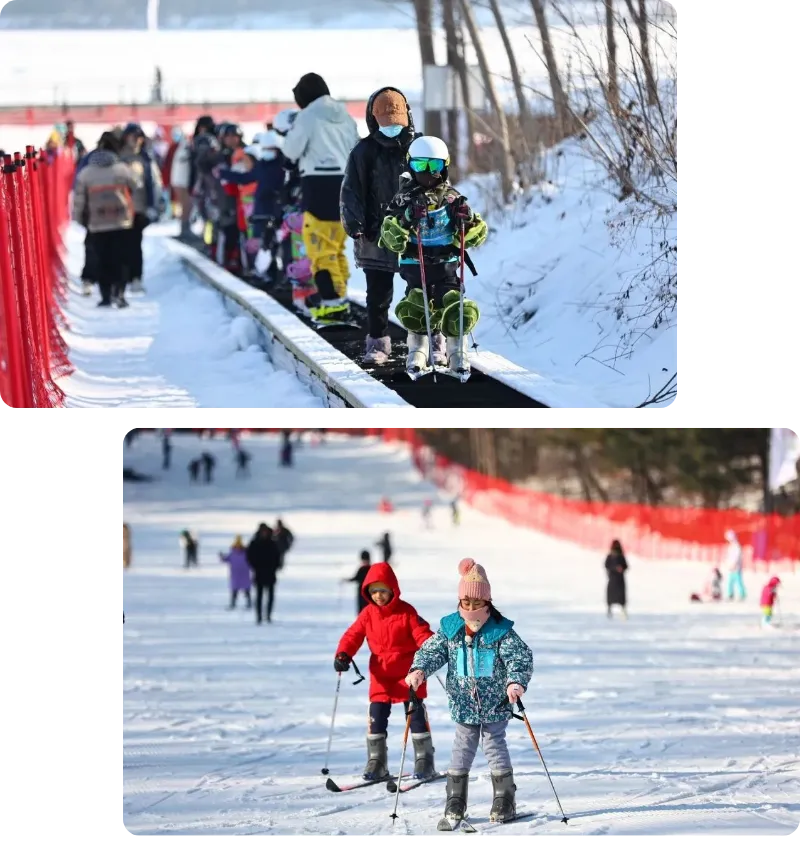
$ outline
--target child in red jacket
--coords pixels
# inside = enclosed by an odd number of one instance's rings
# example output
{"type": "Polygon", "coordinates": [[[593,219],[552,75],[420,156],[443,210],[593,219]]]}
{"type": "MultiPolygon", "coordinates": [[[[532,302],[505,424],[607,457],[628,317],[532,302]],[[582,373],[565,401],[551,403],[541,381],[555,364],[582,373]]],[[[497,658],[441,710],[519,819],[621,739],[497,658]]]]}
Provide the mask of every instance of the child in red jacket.
{"type": "Polygon", "coordinates": [[[762,590],[760,602],[762,613],[762,626],[771,626],[773,608],[778,597],[777,588],[781,583],[779,577],[772,577],[762,590]]]}
{"type": "MultiPolygon", "coordinates": [[[[392,704],[402,702],[408,716],[409,690],[405,680],[416,652],[433,633],[429,625],[410,604],[402,600],[396,577],[389,563],[379,562],[371,567],[362,584],[362,596],[369,602],[340,640],[334,662],[335,671],[348,671],[352,659],[366,639],[371,652],[369,667],[370,675],[370,704],[367,743],[367,763],[363,775],[364,780],[380,780],[389,777],[387,747],[387,727],[392,704]]],[[[424,704],[419,703],[413,712],[410,725],[415,753],[414,778],[425,778],[434,776],[433,747],[424,704]]],[[[416,693],[421,700],[427,696],[424,683],[416,693]]]]}

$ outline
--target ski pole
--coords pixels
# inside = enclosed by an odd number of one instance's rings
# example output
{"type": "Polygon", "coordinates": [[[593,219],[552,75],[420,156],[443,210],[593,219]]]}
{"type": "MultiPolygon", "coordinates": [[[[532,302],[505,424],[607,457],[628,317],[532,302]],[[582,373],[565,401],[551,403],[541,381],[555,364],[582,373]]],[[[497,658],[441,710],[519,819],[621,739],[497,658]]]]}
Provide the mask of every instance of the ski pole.
{"type": "Polygon", "coordinates": [[[534,735],[533,731],[525,713],[525,709],[520,699],[517,699],[517,705],[522,713],[522,717],[515,715],[516,718],[522,718],[525,722],[530,736],[543,765],[544,769],[549,781],[560,810],[562,814],[562,822],[567,825],[568,819],[565,815],[553,783],[546,766],[544,759],[534,735]]]}
{"type": "Polygon", "coordinates": [[[342,672],[338,672],[337,683],[330,730],[325,760],[325,764],[321,771],[323,775],[329,774],[328,762],[334,726],[336,711],[338,703],[342,672]]]}
{"type": "Polygon", "coordinates": [[[435,384],[437,382],[436,371],[433,355],[432,332],[431,328],[430,313],[426,283],[426,279],[422,246],[421,225],[417,225],[418,254],[420,267],[420,275],[423,294],[429,354],[429,364],[433,372],[435,384]]]}
{"type": "Polygon", "coordinates": [[[410,699],[403,740],[403,745],[400,768],[398,775],[395,801],[393,813],[390,815],[393,820],[393,826],[397,816],[397,806],[399,797],[403,771],[409,731],[410,729],[411,717],[416,708],[416,704],[418,700],[413,688],[409,687],[410,699]]]}
{"type": "Polygon", "coordinates": [[[462,359],[464,339],[463,320],[463,316],[465,293],[465,224],[463,218],[460,221],[460,289],[459,322],[459,363],[462,359]]]}

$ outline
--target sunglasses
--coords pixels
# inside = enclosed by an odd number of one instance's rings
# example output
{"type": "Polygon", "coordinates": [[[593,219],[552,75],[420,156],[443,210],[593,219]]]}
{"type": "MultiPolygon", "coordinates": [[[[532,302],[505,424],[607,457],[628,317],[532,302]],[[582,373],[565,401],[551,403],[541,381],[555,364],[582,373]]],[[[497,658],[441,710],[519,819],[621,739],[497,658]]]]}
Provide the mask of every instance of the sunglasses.
{"type": "Polygon", "coordinates": [[[416,172],[424,172],[427,170],[433,173],[440,173],[445,167],[445,160],[441,158],[411,158],[410,163],[411,169],[416,172]]]}

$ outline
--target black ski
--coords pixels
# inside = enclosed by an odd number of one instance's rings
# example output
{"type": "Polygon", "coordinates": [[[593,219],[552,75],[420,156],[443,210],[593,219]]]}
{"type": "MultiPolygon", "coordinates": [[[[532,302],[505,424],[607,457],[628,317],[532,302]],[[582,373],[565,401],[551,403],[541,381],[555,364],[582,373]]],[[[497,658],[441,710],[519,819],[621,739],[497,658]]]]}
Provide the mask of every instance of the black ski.
{"type": "MultiPolygon", "coordinates": [[[[400,792],[405,793],[427,783],[447,778],[446,773],[437,773],[437,774],[428,778],[420,779],[405,787],[400,787],[400,792]]],[[[397,789],[397,785],[395,780],[391,780],[387,782],[387,790],[391,793],[395,793],[397,789]]],[[[410,776],[404,775],[403,777],[405,778],[410,776]]]]}
{"type": "MultiPolygon", "coordinates": [[[[332,792],[344,792],[362,788],[386,782],[389,783],[393,783],[393,779],[389,779],[383,778],[367,781],[362,781],[358,783],[342,786],[340,786],[334,782],[331,778],[327,778],[326,783],[326,788],[332,792]]],[[[403,775],[404,779],[410,775],[403,775]]]]}

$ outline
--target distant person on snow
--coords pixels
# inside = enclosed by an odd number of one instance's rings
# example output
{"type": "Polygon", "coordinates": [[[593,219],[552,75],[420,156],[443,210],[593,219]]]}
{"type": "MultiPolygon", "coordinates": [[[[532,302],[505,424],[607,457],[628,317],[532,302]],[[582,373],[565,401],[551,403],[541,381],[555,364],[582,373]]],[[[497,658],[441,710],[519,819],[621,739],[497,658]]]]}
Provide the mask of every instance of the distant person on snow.
{"type": "Polygon", "coordinates": [[[189,569],[190,566],[198,566],[198,557],[199,541],[187,530],[182,530],[180,538],[181,544],[184,550],[184,569],[189,569]]]}
{"type": "Polygon", "coordinates": [[[229,585],[231,596],[229,609],[235,609],[237,597],[239,590],[244,593],[247,609],[252,606],[250,589],[251,585],[251,569],[247,559],[246,549],[243,543],[241,536],[237,535],[227,555],[221,552],[219,556],[221,561],[229,565],[229,585]]]}
{"type": "Polygon", "coordinates": [[[162,470],[170,470],[171,456],[172,447],[169,434],[164,433],[162,437],[162,470]]]}
{"type": "Polygon", "coordinates": [[[204,471],[205,482],[210,484],[213,480],[213,471],[217,462],[213,455],[206,451],[201,456],[201,460],[204,471]]]}
{"type": "Polygon", "coordinates": [[[239,448],[236,453],[237,466],[236,473],[236,477],[243,476],[241,477],[249,476],[250,473],[249,468],[249,463],[251,459],[251,456],[245,449],[239,448]]]}
{"type": "Polygon", "coordinates": [[[275,527],[273,536],[277,545],[279,556],[278,570],[283,569],[286,554],[290,551],[294,542],[294,535],[283,523],[281,519],[278,519],[275,527]]]}
{"type": "MultiPolygon", "coordinates": [[[[366,638],[370,651],[369,727],[367,739],[367,761],[363,776],[364,780],[381,780],[389,777],[387,742],[387,730],[392,704],[404,703],[406,717],[409,710],[409,691],[404,679],[420,646],[433,635],[429,625],[410,604],[401,599],[399,586],[392,567],[385,562],[372,565],[361,587],[363,596],[371,600],[340,640],[334,660],[334,669],[338,672],[346,671],[366,638]]],[[[433,745],[424,704],[418,703],[411,716],[411,728],[415,755],[414,778],[426,778],[435,774],[433,745]]],[[[427,694],[423,686],[417,696],[422,700],[427,694]]]]}
{"type": "Polygon", "coordinates": [[[193,483],[198,481],[199,472],[201,464],[201,460],[199,458],[191,460],[187,467],[190,475],[190,479],[193,483]]]}
{"type": "Polygon", "coordinates": [[[356,612],[357,616],[369,603],[369,600],[365,598],[362,590],[362,586],[371,566],[371,560],[370,553],[365,550],[360,553],[361,563],[354,576],[340,581],[347,582],[354,582],[357,584],[356,591],[356,612]]]}
{"type": "Polygon", "coordinates": [[[284,438],[281,450],[281,465],[285,467],[291,467],[293,464],[293,445],[290,438],[288,436],[284,436],[284,438]]]}
{"type": "Polygon", "coordinates": [[[431,515],[432,515],[432,500],[426,499],[423,503],[422,514],[423,520],[425,527],[429,529],[433,527],[431,515]]]}
{"type": "Polygon", "coordinates": [[[393,554],[393,551],[389,532],[385,532],[383,536],[375,545],[379,546],[382,550],[384,562],[389,563],[393,554]]]}
{"type": "Polygon", "coordinates": [[[740,601],[746,600],[746,593],[743,581],[743,551],[735,531],[729,529],[725,533],[725,538],[728,544],[723,566],[727,574],[727,600],[734,600],[734,594],[738,594],[740,601]]]}
{"type": "Polygon", "coordinates": [[[605,567],[607,575],[607,617],[612,618],[612,605],[619,605],[622,609],[623,618],[627,620],[626,599],[626,586],[625,573],[629,569],[619,540],[613,540],[611,549],[605,560],[605,567]]]}
{"type": "Polygon", "coordinates": [[[123,566],[126,571],[130,567],[132,555],[131,532],[129,525],[124,523],[123,526],[123,566]]]}
{"type": "Polygon", "coordinates": [[[457,498],[451,502],[452,521],[454,526],[458,526],[460,523],[460,511],[457,498]]]}
{"type": "Polygon", "coordinates": [[[772,577],[762,590],[760,601],[762,613],[762,627],[767,627],[772,625],[772,618],[774,606],[778,599],[777,589],[781,583],[779,577],[772,577]]]}
{"type": "Polygon", "coordinates": [[[266,589],[267,595],[266,616],[267,622],[271,624],[271,618],[274,602],[274,593],[279,563],[279,554],[277,545],[274,540],[272,530],[266,523],[261,523],[256,533],[247,548],[247,560],[252,569],[256,588],[256,624],[262,624],[262,607],[263,595],[266,589]]]}

